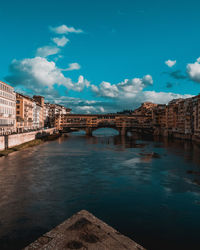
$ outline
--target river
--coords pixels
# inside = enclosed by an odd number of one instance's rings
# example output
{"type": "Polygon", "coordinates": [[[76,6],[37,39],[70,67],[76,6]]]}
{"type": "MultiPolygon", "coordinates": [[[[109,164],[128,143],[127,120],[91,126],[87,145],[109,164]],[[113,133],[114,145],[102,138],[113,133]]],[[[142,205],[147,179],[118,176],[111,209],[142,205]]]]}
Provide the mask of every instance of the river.
{"type": "Polygon", "coordinates": [[[20,249],[65,220],[73,214],[84,208],[148,249],[199,249],[200,243],[199,231],[200,219],[200,146],[188,141],[176,140],[124,137],[117,136],[112,130],[99,130],[92,138],[80,133],[71,134],[67,137],[62,137],[54,141],[45,143],[41,145],[14,153],[0,159],[0,249],[20,249]]]}

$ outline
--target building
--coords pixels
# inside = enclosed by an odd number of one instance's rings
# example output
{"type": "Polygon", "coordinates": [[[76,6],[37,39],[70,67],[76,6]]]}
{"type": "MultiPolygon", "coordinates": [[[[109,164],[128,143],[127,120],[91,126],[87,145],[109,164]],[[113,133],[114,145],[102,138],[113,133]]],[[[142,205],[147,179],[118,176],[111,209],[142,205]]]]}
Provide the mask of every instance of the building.
{"type": "Polygon", "coordinates": [[[34,101],[31,97],[18,93],[16,93],[16,119],[17,123],[16,128],[17,126],[17,132],[21,132],[28,131],[34,129],[34,125],[33,121],[34,115],[34,101]]]}
{"type": "Polygon", "coordinates": [[[141,124],[141,126],[151,126],[153,122],[153,111],[156,106],[157,108],[157,104],[156,104],[149,102],[144,102],[139,108],[135,109],[132,113],[133,116],[137,117],[138,124],[141,124]]]}
{"type": "Polygon", "coordinates": [[[33,99],[35,102],[34,117],[34,121],[36,129],[43,128],[44,128],[44,120],[45,115],[44,110],[45,110],[44,97],[42,96],[38,96],[34,95],[33,98],[33,99]]]}
{"type": "Polygon", "coordinates": [[[16,95],[14,91],[14,88],[4,82],[0,81],[0,134],[7,134],[12,133],[16,131],[16,95]]]}
{"type": "Polygon", "coordinates": [[[34,101],[33,107],[34,105],[33,112],[33,129],[39,129],[44,127],[43,112],[43,108],[39,103],[35,102],[34,101]]]}
{"type": "Polygon", "coordinates": [[[178,111],[178,107],[179,101],[180,103],[183,99],[179,98],[181,99],[175,99],[169,102],[166,108],[166,127],[169,133],[175,132],[177,129],[177,119],[178,111]]]}
{"type": "Polygon", "coordinates": [[[63,115],[68,114],[71,112],[71,109],[65,107],[61,105],[55,104],[45,103],[45,108],[44,115],[45,119],[44,117],[45,122],[44,126],[47,127],[55,127],[57,122],[61,119],[61,115],[63,118],[63,115]]]}
{"type": "Polygon", "coordinates": [[[192,98],[193,106],[193,129],[194,135],[195,137],[200,139],[200,94],[192,98]]]}
{"type": "Polygon", "coordinates": [[[166,128],[166,110],[167,106],[164,104],[158,104],[153,110],[153,125],[160,128],[166,128]]]}

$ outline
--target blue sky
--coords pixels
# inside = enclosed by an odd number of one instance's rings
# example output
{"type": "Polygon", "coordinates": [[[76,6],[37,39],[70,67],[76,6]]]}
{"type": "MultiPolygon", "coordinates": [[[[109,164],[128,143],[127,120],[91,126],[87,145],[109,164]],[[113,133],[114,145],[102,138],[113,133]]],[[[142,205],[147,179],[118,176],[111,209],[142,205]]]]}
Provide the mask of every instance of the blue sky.
{"type": "Polygon", "coordinates": [[[131,109],[137,107],[143,101],[166,103],[173,98],[186,97],[190,95],[197,95],[200,91],[200,59],[199,30],[200,24],[199,13],[200,1],[170,0],[166,1],[130,0],[103,0],[99,1],[85,0],[28,1],[22,0],[14,1],[1,1],[0,14],[1,21],[0,26],[1,33],[0,48],[0,79],[14,86],[17,91],[24,92],[31,95],[35,93],[44,95],[48,101],[60,103],[73,108],[73,112],[111,112],[127,108],[131,109]]]}

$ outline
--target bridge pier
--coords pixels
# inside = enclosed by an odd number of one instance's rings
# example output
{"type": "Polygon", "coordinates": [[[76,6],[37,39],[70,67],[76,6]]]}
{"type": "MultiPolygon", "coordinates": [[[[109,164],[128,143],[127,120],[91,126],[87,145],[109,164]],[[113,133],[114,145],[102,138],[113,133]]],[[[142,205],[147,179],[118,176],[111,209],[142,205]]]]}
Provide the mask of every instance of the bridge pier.
{"type": "Polygon", "coordinates": [[[122,136],[126,136],[127,134],[127,129],[124,127],[123,127],[119,130],[119,134],[122,136]]]}
{"type": "Polygon", "coordinates": [[[92,129],[90,127],[86,128],[85,132],[86,130],[86,135],[88,136],[92,136],[92,129]]]}

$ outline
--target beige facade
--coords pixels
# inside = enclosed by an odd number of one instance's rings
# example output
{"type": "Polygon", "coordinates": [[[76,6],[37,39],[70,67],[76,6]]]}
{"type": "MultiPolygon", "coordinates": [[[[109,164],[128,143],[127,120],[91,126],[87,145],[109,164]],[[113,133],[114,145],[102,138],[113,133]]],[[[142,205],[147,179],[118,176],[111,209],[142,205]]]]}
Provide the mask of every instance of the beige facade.
{"type": "Polygon", "coordinates": [[[156,106],[157,108],[157,104],[156,104],[149,102],[144,102],[146,103],[142,103],[142,105],[140,107],[133,111],[132,115],[138,117],[136,118],[138,123],[142,125],[140,126],[149,126],[151,124],[152,126],[153,120],[153,111],[156,106]]]}
{"type": "Polygon", "coordinates": [[[194,136],[199,137],[200,139],[200,95],[198,95],[192,98],[193,104],[193,115],[194,119],[193,122],[194,136]]]}
{"type": "Polygon", "coordinates": [[[16,93],[16,113],[17,127],[17,131],[20,132],[31,130],[34,128],[33,120],[34,104],[34,100],[28,96],[22,95],[23,94],[16,93]]]}
{"type": "Polygon", "coordinates": [[[166,110],[167,108],[165,104],[160,104],[156,106],[153,110],[153,125],[155,126],[159,126],[161,128],[166,128],[166,110]]]}
{"type": "Polygon", "coordinates": [[[16,95],[14,91],[14,88],[7,84],[1,81],[0,82],[0,134],[8,134],[12,133],[16,131],[16,95]]]}
{"type": "Polygon", "coordinates": [[[176,130],[177,128],[177,122],[178,106],[179,102],[180,102],[184,99],[175,99],[171,101],[170,101],[167,106],[166,109],[166,128],[171,132],[176,130]]]}
{"type": "Polygon", "coordinates": [[[165,112],[160,112],[160,105],[157,106],[154,110],[154,123],[153,123],[155,127],[165,127],[165,134],[168,135],[175,137],[181,138],[192,139],[195,137],[200,139],[200,95],[197,95],[197,96],[185,99],[175,99],[171,101],[166,105],[165,112]]]}

